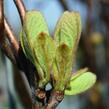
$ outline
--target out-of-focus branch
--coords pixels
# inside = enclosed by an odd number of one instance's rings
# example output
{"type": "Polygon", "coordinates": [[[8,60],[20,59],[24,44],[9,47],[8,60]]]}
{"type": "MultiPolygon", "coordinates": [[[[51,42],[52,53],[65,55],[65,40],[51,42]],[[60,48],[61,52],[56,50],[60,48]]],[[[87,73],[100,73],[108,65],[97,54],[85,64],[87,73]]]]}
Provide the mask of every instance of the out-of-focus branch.
{"type": "Polygon", "coordinates": [[[5,37],[2,42],[2,44],[0,41],[0,45],[3,52],[12,62],[12,63],[16,64],[16,60],[14,56],[13,52],[10,46],[6,40],[5,37]]]}
{"type": "Polygon", "coordinates": [[[16,37],[12,31],[12,30],[8,23],[6,19],[4,19],[4,23],[6,35],[9,41],[13,51],[14,55],[17,55],[18,53],[19,48],[19,44],[17,40],[16,41],[16,37]]]}
{"type": "MultiPolygon", "coordinates": [[[[5,54],[12,62],[12,63],[16,64],[16,61],[11,48],[7,41],[6,42],[5,36],[1,42],[0,40],[0,46],[2,50],[5,54]]],[[[2,32],[3,32],[3,31],[2,30],[2,32]]]]}
{"type": "MultiPolygon", "coordinates": [[[[105,38],[105,44],[104,42],[105,47],[106,61],[106,66],[107,70],[106,68],[107,72],[107,75],[109,75],[109,10],[108,12],[109,8],[109,1],[105,2],[107,1],[105,1],[101,0],[100,4],[101,2],[101,8],[102,6],[100,16],[102,17],[100,17],[104,23],[106,27],[105,38]]],[[[107,76],[107,80],[108,78],[109,76],[107,76]]]]}
{"type": "Polygon", "coordinates": [[[31,95],[30,94],[28,90],[29,90],[25,81],[25,80],[24,76],[22,72],[18,72],[20,71],[14,66],[13,65],[14,77],[14,83],[17,94],[18,92],[19,98],[20,100],[23,105],[24,108],[27,109],[31,109],[32,105],[31,95]]]}
{"type": "Polygon", "coordinates": [[[92,32],[93,26],[92,11],[93,5],[93,0],[87,0],[88,11],[87,16],[87,30],[86,30],[88,34],[92,32]]]}
{"type": "Polygon", "coordinates": [[[68,6],[67,5],[66,0],[58,0],[60,4],[63,8],[65,10],[69,10],[68,6]]]}
{"type": "Polygon", "coordinates": [[[6,56],[7,54],[7,58],[8,56],[10,60],[15,63],[15,59],[12,51],[9,45],[6,40],[4,32],[4,19],[3,6],[3,0],[0,0],[0,46],[3,51],[5,54],[6,56]]]}
{"type": "Polygon", "coordinates": [[[4,30],[4,23],[3,18],[4,20],[3,7],[3,0],[0,0],[0,42],[2,38],[3,40],[4,32],[3,33],[4,30]]]}
{"type": "Polygon", "coordinates": [[[21,20],[21,21],[23,25],[23,20],[25,15],[26,9],[24,5],[22,0],[14,0],[14,2],[18,10],[21,20]]]}

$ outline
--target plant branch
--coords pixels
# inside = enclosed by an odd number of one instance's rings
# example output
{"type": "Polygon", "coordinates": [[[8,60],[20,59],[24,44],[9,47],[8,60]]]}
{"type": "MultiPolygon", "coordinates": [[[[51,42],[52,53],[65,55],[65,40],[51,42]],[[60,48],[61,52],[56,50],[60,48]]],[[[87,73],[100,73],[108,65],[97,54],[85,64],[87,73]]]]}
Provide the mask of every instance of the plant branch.
{"type": "MultiPolygon", "coordinates": [[[[31,71],[29,71],[30,69],[31,64],[25,57],[25,56],[21,48],[20,47],[18,59],[22,60],[20,61],[20,65],[22,69],[25,73],[28,79],[30,87],[31,87],[32,84],[34,86],[35,79],[34,78],[34,74],[30,74],[31,71]],[[21,61],[25,63],[23,65],[21,62],[21,61]],[[27,65],[28,67],[26,70],[27,65]],[[23,57],[25,58],[20,58],[23,57]],[[26,59],[26,61],[24,60],[26,59]]],[[[19,13],[22,25],[23,25],[24,17],[25,17],[26,9],[22,0],[13,0],[16,6],[19,13]]],[[[39,109],[39,104],[34,104],[33,102],[32,107],[32,109],[39,109]]]]}
{"type": "Polygon", "coordinates": [[[58,105],[64,98],[64,92],[60,91],[54,91],[51,93],[51,97],[48,103],[44,108],[45,109],[55,109],[58,105]]]}
{"type": "Polygon", "coordinates": [[[4,32],[4,19],[3,6],[3,2],[5,1],[1,0],[0,1],[0,46],[3,51],[8,58],[13,62],[15,63],[15,59],[12,51],[9,45],[6,40],[4,32]]]}
{"type": "Polygon", "coordinates": [[[69,10],[69,9],[65,0],[59,0],[59,2],[63,8],[65,10],[69,10]]]}
{"type": "MultiPolygon", "coordinates": [[[[16,60],[13,54],[13,52],[10,46],[6,40],[5,37],[4,37],[2,41],[0,39],[0,47],[4,53],[12,62],[12,63],[16,64],[16,60]]],[[[2,32],[3,32],[3,31],[2,30],[2,32]]]]}
{"type": "Polygon", "coordinates": [[[25,15],[26,9],[24,5],[22,0],[14,0],[14,2],[16,6],[19,13],[21,20],[22,25],[23,24],[23,20],[25,15]]]}
{"type": "Polygon", "coordinates": [[[14,81],[14,84],[17,94],[18,92],[19,98],[24,108],[25,109],[31,109],[32,105],[31,93],[30,95],[29,90],[26,83],[25,78],[22,72],[19,71],[19,69],[17,69],[17,67],[13,65],[13,69],[14,75],[13,74],[14,78],[13,77],[14,81]]]}
{"type": "Polygon", "coordinates": [[[93,5],[93,0],[87,0],[88,11],[87,16],[87,23],[86,27],[87,25],[87,30],[86,30],[88,34],[92,32],[93,26],[92,11],[93,5]]]}
{"type": "Polygon", "coordinates": [[[17,42],[16,37],[12,31],[12,30],[8,23],[6,19],[4,19],[4,21],[5,31],[8,39],[11,45],[14,55],[18,55],[19,45],[18,40],[17,42]]]}

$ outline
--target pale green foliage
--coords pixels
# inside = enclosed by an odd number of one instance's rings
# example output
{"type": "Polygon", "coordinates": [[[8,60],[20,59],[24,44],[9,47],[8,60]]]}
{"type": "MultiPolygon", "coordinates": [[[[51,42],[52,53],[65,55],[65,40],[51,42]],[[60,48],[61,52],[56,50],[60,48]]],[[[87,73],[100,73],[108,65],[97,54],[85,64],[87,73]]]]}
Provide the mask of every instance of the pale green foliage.
{"type": "Polygon", "coordinates": [[[75,95],[81,93],[85,91],[91,87],[93,86],[96,81],[96,77],[93,73],[89,72],[81,72],[78,74],[77,72],[77,75],[71,77],[71,80],[68,87],[69,87],[69,88],[65,90],[65,94],[68,95],[75,95]]]}
{"type": "Polygon", "coordinates": [[[80,16],[78,12],[69,12],[68,11],[64,12],[64,13],[58,22],[56,28],[54,36],[54,38],[56,42],[57,46],[63,43],[64,43],[70,47],[70,48],[74,49],[78,48],[75,46],[77,45],[80,38],[81,28],[81,21],[80,16]]]}
{"type": "Polygon", "coordinates": [[[20,38],[22,47],[24,52],[28,59],[29,58],[32,62],[34,65],[34,59],[35,61],[33,54],[34,43],[33,43],[36,38],[38,35],[39,34],[42,32],[47,33],[45,34],[49,35],[47,24],[45,22],[44,18],[40,12],[38,11],[30,11],[26,12],[26,14],[24,20],[23,28],[21,33],[21,37],[20,38]]]}
{"type": "Polygon", "coordinates": [[[43,32],[47,34],[48,35],[49,35],[48,28],[44,18],[40,12],[38,11],[28,11],[26,14],[24,21],[24,29],[26,33],[28,39],[30,43],[34,43],[33,42],[40,33],[43,32]]]}
{"type": "Polygon", "coordinates": [[[47,25],[45,22],[45,21],[42,15],[39,11],[29,11],[28,13],[27,11],[24,21],[23,28],[21,34],[20,41],[21,39],[21,45],[25,54],[30,61],[34,64],[38,72],[39,78],[40,78],[39,87],[44,87],[44,86],[49,80],[52,62],[55,54],[55,45],[53,40],[49,35],[47,25]]]}
{"type": "Polygon", "coordinates": [[[78,77],[82,74],[89,71],[88,70],[87,68],[84,68],[79,70],[75,73],[72,73],[74,74],[70,77],[72,77],[70,81],[73,79],[74,79],[78,77]]]}
{"type": "Polygon", "coordinates": [[[67,80],[70,78],[72,70],[73,64],[74,64],[75,54],[77,48],[78,42],[80,38],[81,28],[81,22],[79,13],[75,12],[70,12],[66,11],[62,16],[58,22],[58,24],[57,24],[54,36],[54,38],[56,42],[57,47],[56,54],[56,58],[54,63],[54,67],[53,67],[55,71],[54,72],[54,76],[56,83],[55,82],[54,86],[56,90],[59,89],[57,90],[63,90],[64,85],[65,87],[66,81],[67,80]],[[61,80],[61,84],[63,84],[63,86],[60,85],[59,86],[61,80]],[[63,88],[61,89],[60,86],[61,86],[63,88]],[[56,70],[57,68],[57,72],[56,70]]]}
{"type": "Polygon", "coordinates": [[[53,60],[55,55],[55,44],[52,38],[47,35],[48,34],[42,33],[41,34],[40,33],[36,39],[35,39],[34,43],[35,47],[33,48],[34,52],[34,56],[35,56],[36,63],[35,64],[37,69],[37,65],[36,65],[38,62],[43,70],[44,73],[45,71],[45,76],[44,74],[45,78],[44,76],[46,82],[45,83],[49,81],[50,77],[50,74],[52,67],[53,60]]]}
{"type": "Polygon", "coordinates": [[[28,11],[30,12],[26,12],[22,32],[21,30],[20,38],[21,44],[23,51],[26,56],[34,65],[36,67],[39,78],[38,85],[39,88],[44,88],[48,82],[52,81],[52,83],[54,90],[58,90],[65,91],[66,96],[67,95],[74,95],[82,92],[86,90],[92,86],[95,83],[96,77],[95,75],[89,72],[87,72],[87,69],[83,69],[78,71],[75,75],[72,75],[72,68],[74,64],[75,57],[78,44],[80,38],[81,30],[81,22],[79,13],[75,12],[70,12],[66,11],[62,16],[58,22],[56,28],[54,35],[54,40],[51,38],[49,34],[47,25],[42,15],[39,11],[28,11]]]}
{"type": "Polygon", "coordinates": [[[69,79],[70,73],[71,75],[72,67],[69,66],[72,66],[72,57],[71,59],[72,55],[72,51],[67,45],[63,43],[64,44],[59,45],[57,48],[56,53],[55,60],[53,68],[53,75],[56,82],[54,82],[54,86],[55,90],[63,90],[65,85],[65,80],[68,79],[69,79]],[[66,73],[67,75],[65,78],[66,73]]]}

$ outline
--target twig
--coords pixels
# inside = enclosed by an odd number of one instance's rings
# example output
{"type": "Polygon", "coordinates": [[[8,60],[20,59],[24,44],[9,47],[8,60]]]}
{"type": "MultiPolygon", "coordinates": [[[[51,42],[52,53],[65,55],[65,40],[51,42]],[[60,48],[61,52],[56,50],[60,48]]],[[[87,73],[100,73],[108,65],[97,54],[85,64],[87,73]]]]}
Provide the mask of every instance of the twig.
{"type": "Polygon", "coordinates": [[[13,62],[15,63],[15,59],[12,51],[9,45],[6,40],[4,32],[4,19],[3,6],[3,0],[0,0],[0,46],[3,51],[8,58],[13,62]]]}
{"type": "Polygon", "coordinates": [[[87,16],[87,23],[86,27],[87,25],[87,30],[86,30],[88,34],[91,33],[93,28],[92,29],[93,25],[92,12],[93,4],[93,0],[87,0],[88,11],[87,16]]]}
{"type": "Polygon", "coordinates": [[[65,10],[69,10],[69,9],[65,0],[58,0],[60,4],[63,8],[65,10]]]}
{"type": "Polygon", "coordinates": [[[7,37],[11,45],[12,49],[14,53],[14,55],[18,55],[19,45],[18,40],[17,42],[16,37],[12,31],[12,30],[8,23],[6,19],[4,19],[5,33],[6,31],[7,37]]]}
{"type": "Polygon", "coordinates": [[[18,71],[20,70],[16,68],[18,67],[13,66],[14,78],[14,82],[15,88],[19,96],[19,98],[24,107],[24,109],[31,109],[32,104],[31,95],[29,92],[29,88],[28,90],[29,86],[28,88],[23,74],[21,73],[23,72],[18,71]]]}
{"type": "Polygon", "coordinates": [[[51,97],[48,103],[44,108],[45,109],[55,109],[58,105],[64,98],[64,92],[60,91],[54,91],[51,93],[51,97]]]}
{"type": "MultiPolygon", "coordinates": [[[[3,0],[0,0],[0,30],[3,30],[4,29],[4,25],[2,24],[4,24],[3,19],[4,19],[4,15],[3,10],[4,12],[3,7],[3,0]]],[[[3,31],[1,34],[5,35],[4,34],[3,31]]],[[[2,37],[1,35],[0,40],[2,37]]]]}
{"type": "Polygon", "coordinates": [[[13,0],[16,6],[19,13],[21,20],[22,25],[23,24],[23,20],[25,15],[26,9],[24,5],[22,0],[13,0]]]}
{"type": "MultiPolygon", "coordinates": [[[[12,61],[12,63],[16,64],[16,60],[13,54],[13,52],[10,46],[6,40],[5,38],[5,36],[1,42],[0,40],[0,46],[5,55],[12,61]]],[[[2,30],[2,32],[3,32],[3,31],[2,30]]]]}

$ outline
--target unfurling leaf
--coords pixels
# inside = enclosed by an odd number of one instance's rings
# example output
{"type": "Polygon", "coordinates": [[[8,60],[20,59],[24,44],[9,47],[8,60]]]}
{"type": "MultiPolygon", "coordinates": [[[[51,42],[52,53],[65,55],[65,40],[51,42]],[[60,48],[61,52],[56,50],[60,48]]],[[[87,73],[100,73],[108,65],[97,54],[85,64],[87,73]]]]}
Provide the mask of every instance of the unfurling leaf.
{"type": "Polygon", "coordinates": [[[70,79],[71,74],[73,65],[74,63],[76,52],[77,47],[79,39],[80,39],[81,28],[81,24],[80,15],[76,12],[70,12],[66,11],[62,16],[58,22],[58,24],[57,24],[54,36],[54,38],[56,42],[57,48],[56,52],[56,56],[55,61],[53,65],[53,73],[56,83],[55,85],[56,89],[61,90],[63,90],[58,87],[61,86],[61,88],[63,83],[64,87],[66,83],[66,80],[67,82],[69,78],[70,79]],[[60,84],[62,85],[59,85],[60,84]]]}
{"type": "Polygon", "coordinates": [[[52,38],[48,36],[48,35],[44,33],[40,33],[37,38],[36,37],[34,44],[35,42],[35,47],[33,48],[34,52],[34,55],[36,59],[34,60],[36,60],[36,64],[39,63],[41,67],[42,68],[44,73],[45,83],[45,85],[47,81],[48,82],[50,78],[50,73],[52,69],[52,65],[55,54],[55,44],[52,38]]]}
{"type": "Polygon", "coordinates": [[[22,30],[20,40],[21,38],[21,45],[25,54],[30,61],[32,61],[33,65],[34,63],[34,58],[33,53],[34,43],[35,45],[34,41],[38,35],[42,32],[47,33],[45,34],[49,35],[48,28],[43,16],[42,15],[39,11],[28,11],[28,13],[27,11],[24,19],[23,28],[22,30]]]}
{"type": "Polygon", "coordinates": [[[62,84],[65,85],[65,80],[68,79],[69,76],[71,76],[71,73],[68,73],[72,71],[72,67],[68,67],[71,66],[72,66],[72,58],[71,60],[72,54],[71,49],[65,44],[64,43],[60,45],[59,46],[56,51],[55,64],[57,65],[53,67],[54,68],[53,71],[56,71],[55,67],[57,68],[57,72],[54,73],[56,73],[58,78],[56,78],[56,83],[54,83],[59,85],[55,85],[55,90],[59,90],[57,89],[63,90],[59,88],[61,86],[62,88],[62,86],[58,84],[62,84]],[[66,73],[67,75],[65,78],[66,73]]]}
{"type": "Polygon", "coordinates": [[[73,50],[77,48],[77,45],[80,38],[81,30],[81,23],[80,14],[77,12],[69,12],[68,11],[64,12],[64,13],[58,22],[58,24],[57,24],[55,32],[54,37],[55,40],[57,45],[61,45],[60,44],[64,43],[69,46],[73,50]]]}
{"type": "Polygon", "coordinates": [[[26,13],[24,20],[23,28],[21,32],[20,39],[21,41],[21,45],[26,56],[34,65],[36,68],[37,69],[40,81],[39,83],[40,85],[38,86],[43,87],[49,80],[52,63],[55,53],[55,45],[53,40],[49,35],[48,28],[43,16],[42,15],[39,11],[30,11],[26,13]]]}
{"type": "Polygon", "coordinates": [[[78,74],[77,72],[77,76],[75,75],[74,77],[73,75],[69,84],[68,89],[65,90],[65,94],[68,95],[74,95],[79,94],[85,91],[93,86],[96,80],[96,75],[90,72],[83,72],[85,73],[81,72],[78,74]]]}
{"type": "Polygon", "coordinates": [[[75,73],[73,73],[71,80],[72,80],[78,77],[82,74],[88,71],[88,68],[84,68],[79,70],[75,73]]]}
{"type": "Polygon", "coordinates": [[[81,24],[80,15],[76,12],[70,12],[66,11],[62,16],[57,24],[54,36],[54,40],[51,38],[49,34],[47,25],[41,13],[37,11],[28,11],[30,12],[26,12],[26,13],[22,30],[20,36],[21,45],[24,53],[27,58],[33,63],[36,68],[39,80],[38,81],[38,87],[41,88],[45,88],[46,84],[51,81],[53,86],[53,89],[56,90],[61,91],[65,91],[66,96],[67,95],[74,95],[82,92],[86,90],[92,86],[95,82],[96,80],[96,76],[90,72],[87,72],[87,69],[85,69],[79,70],[77,74],[73,75],[72,74],[72,69],[74,62],[77,48],[80,37],[81,29],[81,24]]]}

